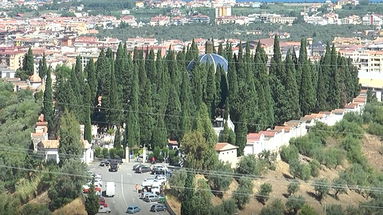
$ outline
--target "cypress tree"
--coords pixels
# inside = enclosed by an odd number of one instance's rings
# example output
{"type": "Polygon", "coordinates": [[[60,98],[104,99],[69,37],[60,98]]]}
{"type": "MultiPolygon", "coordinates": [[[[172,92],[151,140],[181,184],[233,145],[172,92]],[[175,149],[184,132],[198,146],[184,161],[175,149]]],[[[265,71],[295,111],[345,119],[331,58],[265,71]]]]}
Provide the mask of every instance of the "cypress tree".
{"type": "Polygon", "coordinates": [[[295,67],[290,54],[290,51],[288,51],[285,62],[285,69],[286,73],[285,80],[283,81],[284,86],[286,90],[286,95],[288,99],[288,111],[287,120],[299,118],[300,113],[299,100],[299,95],[298,88],[295,77],[295,67]]]}
{"type": "Polygon", "coordinates": [[[44,115],[45,119],[48,123],[48,131],[51,136],[52,132],[52,131],[54,127],[53,123],[54,115],[53,99],[52,86],[51,72],[51,68],[48,68],[46,72],[46,76],[47,76],[45,85],[44,96],[44,101],[43,105],[42,112],[44,115]]]}
{"type": "Polygon", "coordinates": [[[45,54],[44,53],[42,60],[39,61],[39,65],[38,69],[39,77],[43,80],[45,79],[47,72],[47,68],[48,70],[47,66],[45,54]]]}
{"type": "Polygon", "coordinates": [[[331,56],[330,45],[328,44],[327,43],[325,55],[321,57],[319,69],[318,67],[318,76],[317,91],[316,89],[317,95],[316,110],[318,111],[325,110],[329,110],[330,107],[327,101],[327,99],[329,88],[329,77],[331,69],[330,67],[331,65],[331,56]]]}
{"type": "Polygon", "coordinates": [[[200,104],[202,105],[199,106],[197,114],[195,118],[194,125],[194,130],[201,132],[206,140],[206,141],[212,149],[213,149],[215,145],[217,142],[217,136],[212,126],[211,120],[209,116],[208,109],[204,102],[200,104]]]}
{"type": "Polygon", "coordinates": [[[105,82],[107,83],[111,83],[106,87],[109,87],[108,93],[104,96],[106,99],[105,107],[107,115],[107,120],[110,125],[119,125],[121,121],[121,112],[122,106],[120,102],[120,98],[118,96],[118,92],[119,92],[117,83],[115,75],[113,63],[111,68],[110,75],[110,81],[105,82]]]}
{"type": "Polygon", "coordinates": [[[141,144],[145,144],[147,146],[151,146],[152,133],[153,125],[154,124],[152,112],[153,112],[152,95],[152,90],[150,81],[147,77],[146,72],[147,71],[143,68],[139,75],[140,94],[139,107],[140,112],[139,115],[140,132],[140,136],[141,144]]]}
{"type": "Polygon", "coordinates": [[[75,115],[69,112],[65,111],[63,115],[60,120],[59,135],[60,138],[59,143],[59,148],[58,150],[60,154],[60,163],[64,163],[72,157],[77,156],[78,158],[82,155],[83,151],[83,146],[81,142],[80,131],[80,127],[79,123],[76,118],[75,115]],[[65,155],[70,155],[71,157],[67,156],[65,155]]]}
{"type": "Polygon", "coordinates": [[[193,208],[194,208],[193,204],[194,188],[194,174],[190,172],[188,172],[187,175],[185,182],[185,192],[182,200],[181,207],[181,215],[194,215],[193,208]]]}
{"type": "Polygon", "coordinates": [[[28,76],[30,76],[34,74],[34,57],[32,52],[31,47],[29,47],[28,52],[24,55],[23,64],[23,65],[22,69],[26,72],[28,76]]]}
{"type": "Polygon", "coordinates": [[[93,105],[96,101],[97,89],[97,80],[95,66],[93,60],[94,59],[90,59],[87,65],[84,70],[87,75],[87,83],[89,84],[90,92],[91,93],[90,96],[91,99],[89,105],[93,105]]]}
{"type": "Polygon", "coordinates": [[[255,65],[255,79],[258,80],[256,83],[259,101],[258,103],[260,115],[260,120],[259,124],[260,124],[259,130],[266,129],[274,124],[274,105],[269,82],[269,78],[266,63],[267,65],[267,58],[266,54],[261,46],[260,42],[258,42],[256,50],[254,65],[255,65]]]}
{"type": "Polygon", "coordinates": [[[116,130],[114,139],[113,148],[121,148],[121,136],[120,127],[118,126],[116,130]]]}
{"type": "Polygon", "coordinates": [[[191,131],[192,126],[191,121],[191,106],[190,102],[192,101],[191,96],[190,82],[187,70],[182,73],[182,86],[181,91],[180,98],[182,113],[180,128],[182,133],[181,134],[181,138],[186,132],[191,131]]]}
{"type": "Polygon", "coordinates": [[[131,94],[128,112],[127,125],[126,134],[125,134],[127,142],[125,145],[128,144],[130,148],[131,147],[135,146],[139,146],[140,142],[140,131],[138,114],[139,108],[139,82],[137,66],[136,64],[133,64],[131,84],[130,83],[131,89],[131,94]]]}
{"type": "MultiPolygon", "coordinates": [[[[134,66],[132,61],[132,57],[130,53],[129,52],[126,58],[126,65],[124,69],[124,71],[122,71],[122,78],[121,82],[122,86],[122,95],[120,99],[121,99],[123,104],[122,106],[124,110],[125,110],[129,109],[129,105],[131,97],[132,96],[131,93],[132,86],[131,85],[132,81],[133,73],[134,66]]],[[[128,113],[125,114],[128,115],[128,113]]]]}
{"type": "Polygon", "coordinates": [[[272,96],[274,100],[274,112],[275,116],[274,117],[277,124],[281,124],[289,119],[288,114],[289,116],[287,105],[288,107],[288,99],[290,99],[286,97],[286,90],[282,80],[286,80],[286,75],[284,70],[282,61],[281,56],[278,37],[276,36],[274,40],[274,52],[273,56],[271,60],[270,71],[270,84],[272,92],[272,96]]]}
{"type": "Polygon", "coordinates": [[[215,108],[216,96],[216,92],[215,73],[214,75],[215,69],[213,64],[209,66],[209,67],[207,75],[206,92],[205,102],[208,107],[209,111],[209,115],[211,119],[215,117],[215,108]]]}
{"type": "Polygon", "coordinates": [[[339,54],[338,55],[338,61],[337,59],[338,64],[337,66],[339,81],[339,93],[340,97],[339,102],[340,107],[344,107],[345,104],[346,106],[347,100],[347,96],[346,79],[346,72],[347,66],[344,58],[339,54]]]}
{"type": "Polygon", "coordinates": [[[311,67],[307,58],[306,47],[306,40],[302,38],[301,45],[302,55],[300,52],[300,56],[299,60],[300,62],[301,80],[300,87],[301,85],[299,98],[301,110],[302,114],[305,115],[310,113],[314,110],[315,104],[314,86],[312,82],[312,80],[311,67]]]}
{"type": "Polygon", "coordinates": [[[84,105],[85,109],[84,116],[84,139],[91,143],[92,139],[91,126],[91,117],[90,119],[91,113],[91,108],[92,104],[91,93],[90,87],[88,83],[85,83],[84,94],[84,105]]]}
{"type": "Polygon", "coordinates": [[[221,42],[218,47],[218,50],[217,54],[223,56],[224,54],[223,45],[221,42]]]}
{"type": "Polygon", "coordinates": [[[331,51],[331,61],[329,81],[329,88],[327,100],[329,105],[331,109],[336,109],[340,105],[339,76],[337,66],[338,65],[337,58],[337,54],[334,46],[333,44],[331,51]]]}
{"type": "Polygon", "coordinates": [[[72,67],[70,75],[70,84],[73,95],[72,93],[70,101],[71,107],[70,105],[70,110],[73,110],[77,117],[77,119],[81,119],[80,114],[80,109],[77,105],[81,104],[80,99],[81,98],[79,82],[75,73],[75,71],[74,67],[72,67]]]}
{"type": "Polygon", "coordinates": [[[181,110],[181,106],[178,94],[176,90],[174,85],[171,85],[170,88],[168,101],[166,109],[165,116],[166,127],[168,131],[168,135],[170,139],[177,140],[179,140],[180,134],[180,130],[181,110]]]}
{"type": "MultiPolygon", "coordinates": [[[[153,50],[151,49],[149,52],[147,59],[145,63],[146,63],[146,70],[147,76],[151,83],[155,83],[157,75],[157,71],[155,63],[155,55],[153,50]]],[[[155,88],[154,90],[152,89],[153,92],[155,92],[155,88]]]]}

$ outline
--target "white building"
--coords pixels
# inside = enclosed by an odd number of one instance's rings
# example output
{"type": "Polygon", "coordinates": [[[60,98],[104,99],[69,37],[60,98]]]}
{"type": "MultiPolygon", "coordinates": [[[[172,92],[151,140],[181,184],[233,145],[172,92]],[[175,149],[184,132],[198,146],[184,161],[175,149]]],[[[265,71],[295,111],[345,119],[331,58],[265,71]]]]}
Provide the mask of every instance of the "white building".
{"type": "Polygon", "coordinates": [[[219,160],[223,162],[227,162],[231,164],[232,168],[233,168],[236,166],[237,162],[237,151],[238,147],[228,143],[217,143],[215,146],[215,150],[217,153],[219,160]]]}

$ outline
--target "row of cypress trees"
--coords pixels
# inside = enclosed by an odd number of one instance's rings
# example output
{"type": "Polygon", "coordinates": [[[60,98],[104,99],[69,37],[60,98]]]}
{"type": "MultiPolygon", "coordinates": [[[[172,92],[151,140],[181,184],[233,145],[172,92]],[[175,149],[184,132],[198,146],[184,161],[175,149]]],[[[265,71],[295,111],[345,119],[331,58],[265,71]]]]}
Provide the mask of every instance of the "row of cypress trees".
{"type": "MultiPolygon", "coordinates": [[[[64,66],[56,68],[56,87],[54,97],[58,110],[67,109],[74,112],[81,123],[85,124],[85,138],[91,140],[90,129],[91,121],[105,128],[116,127],[121,128],[125,125],[124,140],[116,145],[164,147],[169,139],[180,140],[187,131],[206,126],[206,121],[212,120],[217,116],[230,117],[235,125],[235,144],[240,147],[239,153],[241,154],[246,143],[246,133],[255,132],[313,112],[341,107],[351,100],[358,92],[359,88],[356,69],[349,60],[337,54],[336,50],[328,44],[325,55],[315,64],[307,58],[306,40],[302,39],[299,56],[295,56],[295,50],[288,51],[286,58],[282,59],[278,38],[274,39],[274,54],[270,60],[259,42],[254,54],[250,51],[249,42],[244,47],[240,44],[238,54],[233,54],[231,44],[226,44],[225,49],[221,43],[216,52],[228,59],[229,64],[227,73],[220,67],[198,63],[190,72],[186,70],[188,63],[198,58],[198,47],[194,42],[186,49],[178,53],[169,50],[163,58],[160,52],[135,50],[131,53],[126,51],[126,47],[120,43],[116,54],[110,49],[102,50],[96,62],[90,61],[83,70],[79,56],[76,63],[71,69],[64,66]]],[[[211,131],[211,127],[203,130],[211,131]]]]}

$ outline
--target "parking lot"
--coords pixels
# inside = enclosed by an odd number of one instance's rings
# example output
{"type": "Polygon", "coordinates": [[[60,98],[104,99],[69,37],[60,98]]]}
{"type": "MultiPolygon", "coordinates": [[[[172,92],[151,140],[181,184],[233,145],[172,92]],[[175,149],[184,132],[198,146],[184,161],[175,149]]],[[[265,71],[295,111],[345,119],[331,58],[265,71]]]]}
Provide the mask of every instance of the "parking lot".
{"type": "Polygon", "coordinates": [[[106,184],[106,182],[115,182],[116,188],[114,197],[105,197],[107,203],[112,211],[110,214],[119,215],[126,214],[127,207],[132,205],[140,207],[141,211],[135,214],[170,214],[166,211],[160,212],[150,212],[150,208],[154,203],[148,203],[139,198],[139,195],[136,190],[136,184],[140,185],[145,179],[151,176],[150,173],[144,173],[140,174],[133,171],[132,168],[135,163],[124,163],[120,165],[117,172],[108,172],[109,167],[103,166],[105,167],[99,166],[99,162],[95,162],[88,166],[93,173],[100,174],[102,177],[103,184],[106,184]]]}

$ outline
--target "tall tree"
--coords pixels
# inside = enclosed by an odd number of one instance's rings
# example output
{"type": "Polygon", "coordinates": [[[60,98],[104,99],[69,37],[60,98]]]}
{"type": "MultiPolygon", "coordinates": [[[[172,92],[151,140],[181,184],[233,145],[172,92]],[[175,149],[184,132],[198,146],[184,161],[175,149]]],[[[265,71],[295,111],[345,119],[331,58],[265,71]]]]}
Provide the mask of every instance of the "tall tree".
{"type": "Polygon", "coordinates": [[[213,64],[209,66],[209,67],[207,75],[206,92],[205,102],[208,107],[209,111],[209,114],[210,118],[214,118],[215,114],[216,94],[216,86],[214,72],[215,74],[215,69],[216,69],[213,64]]]}
{"type": "Polygon", "coordinates": [[[289,98],[286,97],[286,91],[285,87],[282,82],[282,80],[285,80],[286,75],[284,69],[281,56],[278,37],[276,36],[274,40],[274,53],[270,63],[270,83],[272,94],[274,101],[274,112],[275,116],[274,117],[277,124],[280,124],[284,122],[289,118],[288,115],[287,103],[289,98]]]}
{"type": "Polygon", "coordinates": [[[311,113],[314,109],[316,103],[315,102],[315,95],[314,86],[312,82],[312,68],[307,58],[306,45],[306,40],[302,38],[301,45],[302,54],[300,53],[299,61],[300,63],[301,78],[300,89],[299,94],[300,92],[299,98],[301,111],[303,115],[305,115],[311,113]]]}
{"type": "Polygon", "coordinates": [[[90,87],[88,83],[85,83],[84,94],[84,100],[83,105],[85,109],[84,114],[84,121],[83,119],[84,125],[84,139],[91,143],[92,139],[91,116],[91,109],[92,103],[90,87]]]}
{"type": "Polygon", "coordinates": [[[187,71],[183,71],[182,76],[182,85],[180,97],[181,107],[182,112],[180,125],[181,133],[182,131],[181,136],[183,136],[186,132],[190,131],[192,127],[191,118],[191,104],[190,104],[192,100],[191,95],[190,82],[189,78],[188,73],[187,71]]]}
{"type": "Polygon", "coordinates": [[[331,54],[329,42],[326,46],[326,50],[325,55],[321,57],[319,69],[318,67],[318,76],[317,91],[316,89],[317,94],[316,109],[317,111],[324,110],[329,110],[329,105],[327,99],[329,88],[329,77],[331,69],[330,67],[331,65],[331,54]]]}
{"type": "Polygon", "coordinates": [[[125,136],[126,136],[127,143],[124,145],[128,144],[130,148],[131,147],[135,146],[139,146],[140,142],[140,134],[139,119],[138,115],[139,107],[139,84],[138,71],[136,67],[136,64],[132,64],[134,65],[132,72],[133,78],[132,76],[131,83],[131,95],[129,105],[127,121],[127,127],[125,136]]]}
{"type": "Polygon", "coordinates": [[[38,69],[39,77],[43,80],[44,80],[47,72],[48,67],[47,66],[45,54],[44,53],[42,60],[39,61],[39,65],[38,69]]]}
{"type": "Polygon", "coordinates": [[[92,182],[89,191],[88,195],[86,196],[85,205],[86,210],[88,214],[89,215],[95,215],[98,213],[99,209],[99,197],[96,195],[94,183],[95,179],[93,177],[92,182]]]}
{"type": "Polygon", "coordinates": [[[327,100],[329,105],[331,109],[336,109],[340,104],[339,77],[338,70],[337,53],[334,45],[333,44],[331,51],[331,64],[330,69],[331,67],[329,78],[329,88],[327,100]]]}
{"type": "Polygon", "coordinates": [[[185,183],[185,192],[184,197],[182,201],[181,208],[181,215],[193,215],[193,204],[192,199],[194,195],[194,174],[189,172],[188,171],[187,176],[185,183]]]}
{"type": "Polygon", "coordinates": [[[87,81],[89,85],[90,89],[90,93],[91,93],[90,97],[91,99],[89,105],[93,105],[94,104],[96,100],[97,90],[98,85],[97,82],[97,76],[95,66],[93,60],[94,59],[90,59],[87,65],[84,70],[87,75],[87,81]]]}
{"type": "Polygon", "coordinates": [[[54,121],[53,123],[54,115],[53,99],[52,86],[51,69],[50,67],[47,71],[47,77],[45,85],[44,96],[44,101],[43,105],[42,112],[44,115],[45,119],[48,123],[48,131],[51,136],[54,126],[54,121]]]}
{"type": "Polygon", "coordinates": [[[166,127],[168,131],[168,135],[170,139],[177,140],[180,138],[180,130],[181,110],[181,104],[176,90],[174,85],[171,85],[170,88],[168,102],[166,109],[165,116],[166,127]]]}
{"type": "Polygon", "coordinates": [[[65,162],[74,157],[80,158],[82,154],[83,150],[83,145],[81,141],[80,134],[80,127],[79,123],[76,118],[75,115],[69,112],[65,111],[63,115],[60,120],[59,138],[59,146],[60,162],[65,164],[65,162]]]}
{"type": "Polygon", "coordinates": [[[199,110],[198,111],[195,117],[194,128],[194,130],[201,132],[206,140],[206,141],[212,149],[213,148],[217,142],[217,136],[212,126],[211,119],[210,119],[207,107],[204,103],[202,103],[197,110],[199,110]]]}
{"type": "Polygon", "coordinates": [[[22,69],[30,76],[34,74],[34,58],[31,47],[29,47],[28,52],[24,55],[23,64],[23,65],[22,69]]]}
{"type": "Polygon", "coordinates": [[[283,84],[286,90],[286,94],[287,98],[289,98],[287,103],[288,107],[288,111],[287,120],[299,118],[300,113],[299,100],[299,96],[298,87],[296,82],[295,71],[295,67],[291,57],[290,51],[288,51],[285,62],[285,69],[286,75],[284,81],[283,79],[283,84]]]}

